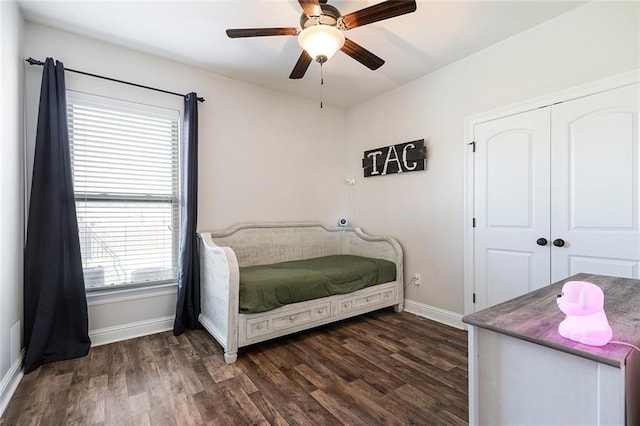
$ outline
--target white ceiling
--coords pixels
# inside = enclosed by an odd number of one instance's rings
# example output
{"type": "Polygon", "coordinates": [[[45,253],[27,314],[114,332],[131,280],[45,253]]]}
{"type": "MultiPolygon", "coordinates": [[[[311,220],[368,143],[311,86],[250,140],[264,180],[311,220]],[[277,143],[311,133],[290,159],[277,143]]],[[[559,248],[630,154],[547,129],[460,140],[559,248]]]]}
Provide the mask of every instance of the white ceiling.
{"type": "MultiPolygon", "coordinates": [[[[299,26],[301,9],[297,0],[120,1],[40,1],[18,0],[25,19],[198,66],[226,76],[314,100],[320,100],[320,66],[314,61],[302,80],[289,80],[289,75],[300,54],[297,38],[288,36],[230,39],[225,34],[226,28],[277,27],[299,26]]],[[[384,59],[386,63],[376,71],[372,71],[339,51],[324,67],[324,103],[346,108],[359,104],[563,13],[583,3],[578,1],[453,1],[449,0],[431,1],[418,0],[416,12],[347,31],[346,36],[384,59]]],[[[381,1],[341,0],[328,0],[344,14],[375,4],[381,1]]],[[[82,64],[73,64],[73,68],[82,69],[82,64]]]]}

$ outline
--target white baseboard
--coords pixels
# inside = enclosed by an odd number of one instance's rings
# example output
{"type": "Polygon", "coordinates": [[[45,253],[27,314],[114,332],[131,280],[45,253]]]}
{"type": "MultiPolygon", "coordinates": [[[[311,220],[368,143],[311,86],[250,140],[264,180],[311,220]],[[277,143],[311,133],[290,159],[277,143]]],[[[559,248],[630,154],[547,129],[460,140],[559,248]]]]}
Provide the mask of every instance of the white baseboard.
{"type": "Polygon", "coordinates": [[[166,316],[132,323],[92,330],[89,331],[89,336],[92,342],[92,347],[116,342],[162,332],[172,330],[174,321],[174,316],[166,316]]]}
{"type": "Polygon", "coordinates": [[[462,315],[436,307],[405,299],[404,303],[405,311],[455,328],[466,330],[466,327],[462,321],[462,315]]]}
{"type": "Polygon", "coordinates": [[[22,365],[24,357],[24,349],[22,351],[0,382],[0,416],[2,416],[7,406],[23,376],[23,372],[22,365]]]}

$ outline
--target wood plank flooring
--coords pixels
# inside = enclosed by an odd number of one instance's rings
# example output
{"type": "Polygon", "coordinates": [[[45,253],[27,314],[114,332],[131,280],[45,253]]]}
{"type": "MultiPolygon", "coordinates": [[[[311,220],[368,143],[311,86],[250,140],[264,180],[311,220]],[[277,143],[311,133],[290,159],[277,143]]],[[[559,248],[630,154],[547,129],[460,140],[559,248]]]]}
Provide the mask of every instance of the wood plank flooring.
{"type": "Polygon", "coordinates": [[[92,348],[87,357],[45,365],[24,377],[0,421],[1,425],[256,425],[298,425],[468,424],[467,385],[467,333],[409,314],[383,310],[291,336],[241,349],[236,365],[225,365],[221,347],[203,330],[189,331],[177,338],[168,332],[92,348]]]}

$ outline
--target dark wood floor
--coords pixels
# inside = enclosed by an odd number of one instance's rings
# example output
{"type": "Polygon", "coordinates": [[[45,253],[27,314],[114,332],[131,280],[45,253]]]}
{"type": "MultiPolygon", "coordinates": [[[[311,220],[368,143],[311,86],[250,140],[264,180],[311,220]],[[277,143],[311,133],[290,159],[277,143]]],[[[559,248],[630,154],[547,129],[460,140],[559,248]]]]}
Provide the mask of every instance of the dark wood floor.
{"type": "Polygon", "coordinates": [[[80,425],[107,424],[111,425],[290,424],[315,425],[332,424],[366,425],[385,424],[466,424],[468,417],[467,388],[467,348],[466,333],[410,314],[385,310],[240,350],[238,361],[233,365],[224,364],[221,347],[204,331],[189,331],[177,338],[168,332],[93,348],[87,357],[46,365],[25,376],[0,421],[1,425],[80,425]]]}

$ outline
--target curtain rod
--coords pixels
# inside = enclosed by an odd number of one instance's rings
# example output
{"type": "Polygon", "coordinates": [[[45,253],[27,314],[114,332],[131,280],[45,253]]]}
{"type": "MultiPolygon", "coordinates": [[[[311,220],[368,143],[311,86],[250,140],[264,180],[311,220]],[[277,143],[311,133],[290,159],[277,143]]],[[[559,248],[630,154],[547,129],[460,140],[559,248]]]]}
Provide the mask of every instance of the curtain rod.
{"type": "MultiPolygon", "coordinates": [[[[182,97],[185,97],[186,95],[157,88],[130,82],[86,72],[64,67],[66,71],[72,72],[88,76],[107,80],[115,82],[151,90],[182,97]]],[[[31,65],[44,65],[44,62],[29,57],[29,58],[24,60],[31,65]]],[[[199,102],[203,102],[206,100],[202,97],[198,97],[197,99],[199,102]]]]}

